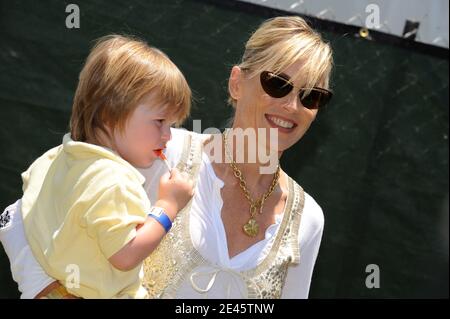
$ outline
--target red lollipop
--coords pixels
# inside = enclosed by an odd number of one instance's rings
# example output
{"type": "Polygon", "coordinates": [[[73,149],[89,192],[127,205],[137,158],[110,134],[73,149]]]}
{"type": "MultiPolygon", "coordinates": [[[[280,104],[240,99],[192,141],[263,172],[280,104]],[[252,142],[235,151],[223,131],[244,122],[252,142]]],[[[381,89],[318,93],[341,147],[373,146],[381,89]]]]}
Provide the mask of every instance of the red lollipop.
{"type": "Polygon", "coordinates": [[[170,172],[171,172],[171,168],[164,153],[162,149],[157,149],[159,150],[154,150],[155,155],[161,159],[166,165],[169,171],[170,172]]]}

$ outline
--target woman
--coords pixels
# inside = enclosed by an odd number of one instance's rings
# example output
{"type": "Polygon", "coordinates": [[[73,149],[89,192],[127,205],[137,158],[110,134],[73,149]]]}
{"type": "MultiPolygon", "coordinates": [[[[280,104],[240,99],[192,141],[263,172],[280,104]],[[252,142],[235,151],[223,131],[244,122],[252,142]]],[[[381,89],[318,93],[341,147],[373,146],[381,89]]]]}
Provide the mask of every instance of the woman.
{"type": "MultiPolygon", "coordinates": [[[[189,204],[178,214],[172,229],[144,264],[144,283],[151,297],[180,298],[307,298],[314,265],[319,249],[324,223],[322,210],[316,202],[275,163],[275,168],[268,174],[261,174],[261,168],[266,165],[259,156],[255,161],[249,161],[255,145],[257,152],[275,153],[278,158],[304,135],[321,107],[332,97],[328,87],[332,64],[331,48],[300,17],[279,17],[264,22],[249,39],[241,63],[232,68],[229,83],[230,102],[236,110],[232,128],[221,135],[202,135],[180,130],[172,130],[172,140],[168,143],[166,154],[171,164],[188,173],[196,184],[195,195],[189,204]],[[249,132],[256,138],[243,143],[244,148],[233,142],[249,132]],[[271,127],[278,135],[267,147],[263,141],[268,139],[271,127]],[[244,161],[238,159],[244,153],[244,161]]],[[[156,197],[157,179],[165,170],[162,164],[141,172],[147,177],[147,192],[152,201],[156,197]]]]}
{"type": "Polygon", "coordinates": [[[332,93],[327,90],[332,63],[331,49],[300,17],[280,17],[264,22],[247,43],[245,52],[240,64],[232,68],[229,83],[230,102],[236,110],[232,128],[221,136],[196,135],[192,133],[174,131],[167,153],[174,164],[180,160],[179,168],[190,173],[197,184],[193,201],[177,217],[174,230],[145,262],[144,267],[147,287],[152,296],[183,298],[198,298],[202,297],[219,298],[307,298],[313,269],[320,244],[323,228],[323,214],[317,203],[279,167],[271,174],[261,174],[260,170],[263,165],[260,161],[235,163],[242,151],[249,158],[253,146],[264,147],[262,141],[267,140],[269,128],[275,128],[278,133],[277,148],[268,145],[263,151],[275,151],[279,159],[283,152],[297,142],[306,132],[320,108],[330,99],[332,93]],[[231,137],[242,138],[244,131],[253,133],[257,140],[247,142],[239,151],[235,142],[231,147],[231,137]],[[226,142],[211,155],[204,151],[217,140],[226,142]],[[171,145],[188,145],[190,141],[182,142],[182,136],[190,138],[191,144],[184,153],[171,145]],[[226,162],[217,152],[229,156],[226,162]]]}

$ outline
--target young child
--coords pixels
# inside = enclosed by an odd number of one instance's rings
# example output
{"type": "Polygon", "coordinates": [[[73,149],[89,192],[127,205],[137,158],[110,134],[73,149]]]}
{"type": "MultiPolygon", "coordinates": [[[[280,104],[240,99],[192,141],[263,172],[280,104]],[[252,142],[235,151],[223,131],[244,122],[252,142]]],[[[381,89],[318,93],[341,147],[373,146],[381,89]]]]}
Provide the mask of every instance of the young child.
{"type": "Polygon", "coordinates": [[[101,38],[91,52],[80,75],[70,122],[70,133],[64,136],[62,145],[50,150],[34,162],[22,176],[24,182],[21,203],[24,230],[33,255],[48,275],[58,280],[70,294],[84,298],[146,298],[146,291],[141,285],[141,263],[155,248],[168,230],[178,211],[182,209],[193,195],[193,184],[181,176],[180,172],[175,169],[161,178],[158,199],[152,207],[143,187],[145,179],[136,168],[149,167],[170,138],[170,125],[183,122],[190,110],[191,91],[183,75],[164,53],[140,41],[121,36],[114,35],[101,38]]]}

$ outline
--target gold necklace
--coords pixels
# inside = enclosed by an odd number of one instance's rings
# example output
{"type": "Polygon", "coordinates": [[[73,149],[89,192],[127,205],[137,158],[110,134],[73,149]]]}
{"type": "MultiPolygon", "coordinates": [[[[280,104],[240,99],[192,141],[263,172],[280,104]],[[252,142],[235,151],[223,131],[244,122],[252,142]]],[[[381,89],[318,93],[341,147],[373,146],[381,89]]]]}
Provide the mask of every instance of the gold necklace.
{"type": "Polygon", "coordinates": [[[233,158],[230,154],[227,146],[227,142],[226,131],[224,131],[222,135],[224,144],[225,152],[230,161],[230,166],[232,167],[234,176],[239,180],[239,185],[250,205],[250,217],[246,224],[242,227],[245,234],[251,237],[255,237],[259,231],[259,226],[255,218],[256,212],[259,207],[259,213],[262,214],[263,207],[264,203],[268,197],[272,194],[277,184],[279,178],[279,174],[280,168],[278,164],[278,166],[271,184],[267,192],[258,199],[254,200],[251,197],[242,173],[237,166],[233,158]]]}

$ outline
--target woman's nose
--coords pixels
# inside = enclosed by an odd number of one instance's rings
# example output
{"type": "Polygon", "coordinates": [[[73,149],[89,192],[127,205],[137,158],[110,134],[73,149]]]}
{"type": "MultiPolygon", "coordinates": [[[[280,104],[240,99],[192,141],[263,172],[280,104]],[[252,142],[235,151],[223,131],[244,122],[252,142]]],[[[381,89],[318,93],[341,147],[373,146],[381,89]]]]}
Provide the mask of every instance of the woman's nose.
{"type": "Polygon", "coordinates": [[[298,93],[291,92],[286,98],[286,99],[283,104],[283,107],[287,110],[291,112],[296,111],[301,107],[302,107],[302,105],[299,98],[298,97],[298,93]]]}

